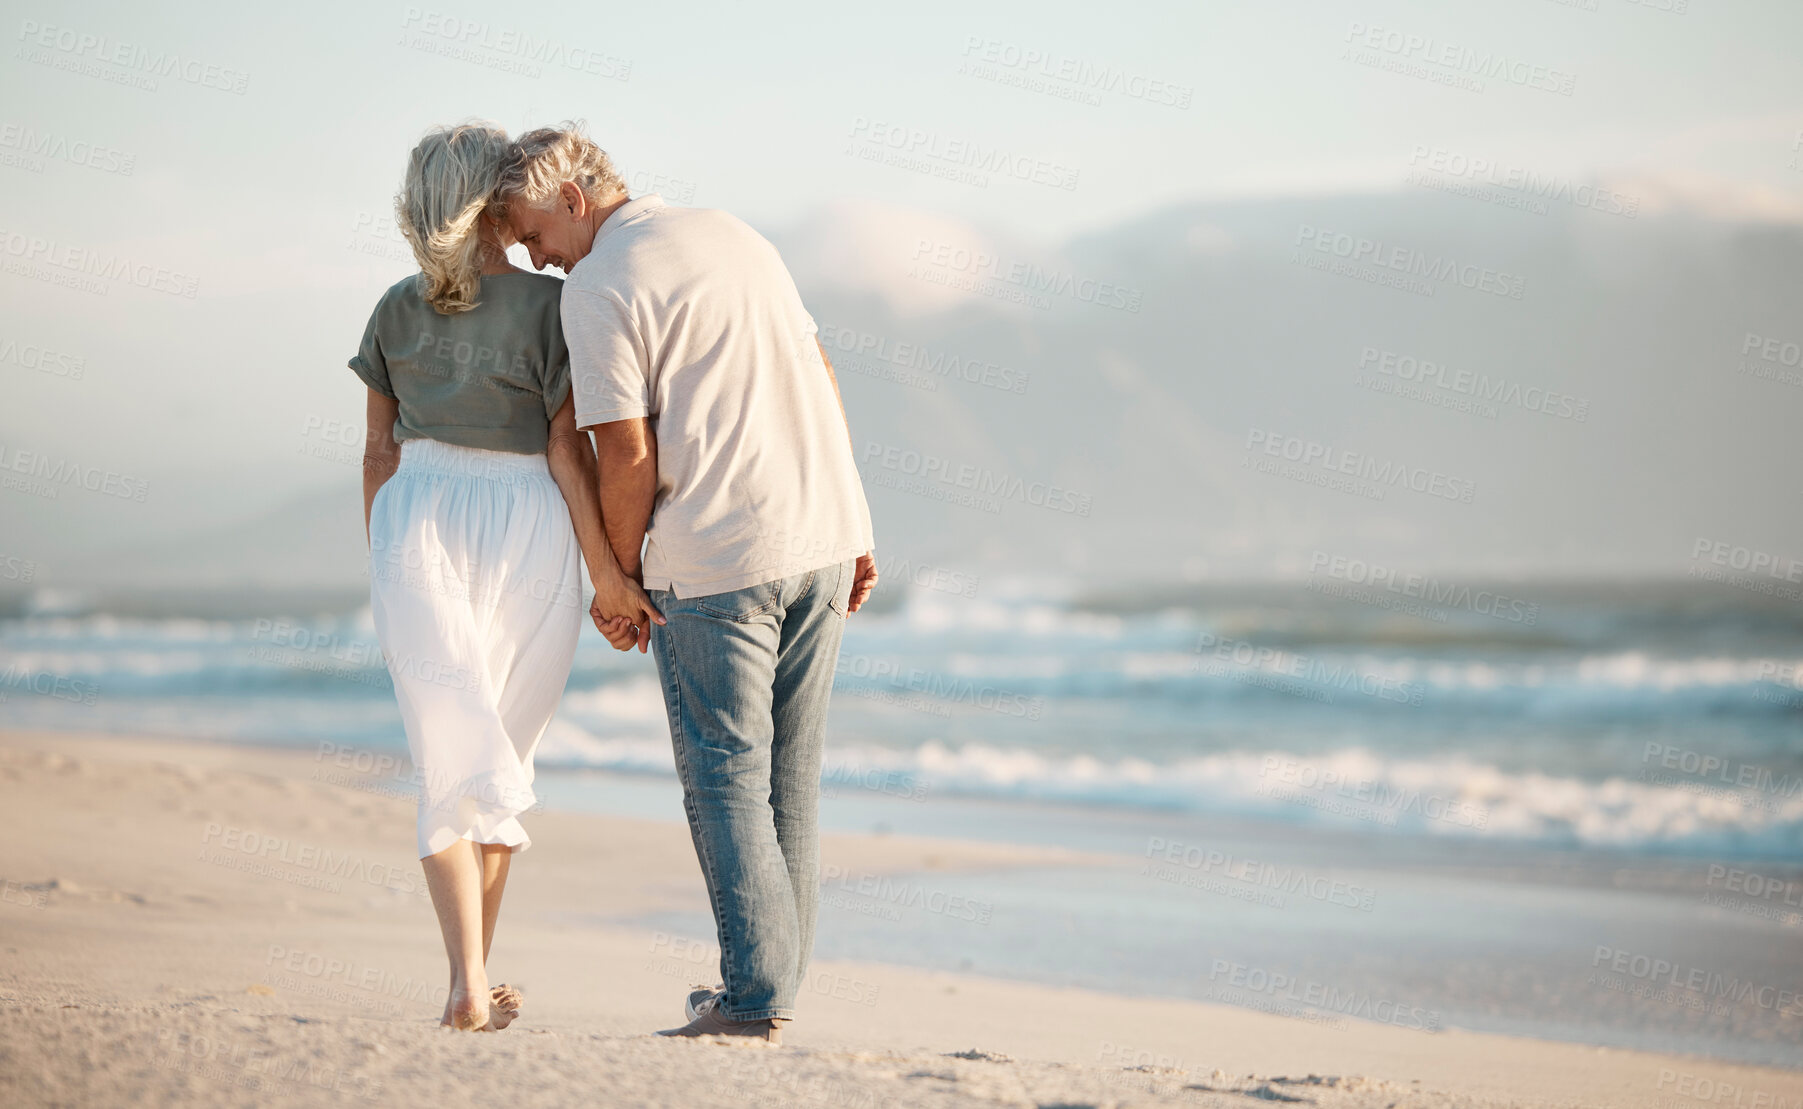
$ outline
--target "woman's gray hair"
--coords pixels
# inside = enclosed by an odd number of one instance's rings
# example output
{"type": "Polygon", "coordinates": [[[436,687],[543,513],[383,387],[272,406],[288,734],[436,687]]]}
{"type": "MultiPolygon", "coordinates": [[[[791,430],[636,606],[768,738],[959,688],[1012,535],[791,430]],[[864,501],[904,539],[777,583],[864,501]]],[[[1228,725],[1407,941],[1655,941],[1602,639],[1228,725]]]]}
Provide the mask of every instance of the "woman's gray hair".
{"type": "Polygon", "coordinates": [[[541,128],[523,134],[513,142],[496,191],[494,214],[504,217],[508,203],[516,201],[537,209],[549,208],[564,182],[574,182],[592,204],[603,205],[627,195],[626,182],[607,153],[588,138],[580,121],[566,121],[561,127],[541,128]]]}
{"type": "Polygon", "coordinates": [[[490,201],[511,146],[504,130],[490,124],[474,122],[429,132],[412,151],[400,192],[395,199],[397,226],[406,239],[421,270],[421,294],[442,315],[475,308],[482,263],[478,221],[490,201]]]}

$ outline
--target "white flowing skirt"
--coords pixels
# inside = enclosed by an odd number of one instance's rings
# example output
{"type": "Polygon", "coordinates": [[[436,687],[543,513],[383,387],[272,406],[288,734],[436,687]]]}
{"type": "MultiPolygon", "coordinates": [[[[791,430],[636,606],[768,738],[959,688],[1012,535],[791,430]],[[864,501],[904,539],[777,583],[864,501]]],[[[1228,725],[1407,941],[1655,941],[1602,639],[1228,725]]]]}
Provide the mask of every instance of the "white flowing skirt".
{"type": "Polygon", "coordinates": [[[404,442],[398,471],[378,490],[371,512],[371,600],[374,626],[391,674],[420,788],[417,847],[423,858],[464,839],[524,850],[531,843],[517,816],[537,804],[532,788],[534,751],[564,692],[574,655],[582,613],[581,561],[568,510],[543,455],[509,454],[417,439],[404,442]]]}

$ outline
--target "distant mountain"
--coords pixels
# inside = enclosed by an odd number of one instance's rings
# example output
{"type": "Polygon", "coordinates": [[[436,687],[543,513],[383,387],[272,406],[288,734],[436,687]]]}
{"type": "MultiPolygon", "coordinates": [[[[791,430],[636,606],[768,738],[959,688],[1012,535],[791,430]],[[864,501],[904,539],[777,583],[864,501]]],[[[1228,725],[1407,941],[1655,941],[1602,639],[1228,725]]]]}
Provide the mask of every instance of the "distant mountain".
{"type": "Polygon", "coordinates": [[[1736,372],[1746,333],[1803,339],[1803,232],[1794,221],[1731,222],[1663,194],[1632,218],[1548,197],[1524,210],[1423,188],[1400,193],[1196,205],[1166,210],[1055,248],[1039,248],[904,211],[837,209],[777,236],[839,365],[867,478],[894,473],[868,443],[909,447],[992,473],[1048,482],[1094,494],[1088,519],[1006,502],[996,515],[877,487],[879,540],[940,558],[1097,579],[1264,575],[1304,572],[1318,548],[1410,568],[1500,573],[1682,573],[1698,534],[1803,552],[1795,513],[1775,518],[1768,507],[1794,489],[1783,454],[1803,391],[1736,372]],[[1263,442],[1297,440],[1473,486],[1470,504],[1392,487],[1377,501],[1244,468],[1272,457],[1246,448],[1260,434],[1263,442]],[[1405,384],[1378,367],[1431,362],[1483,380],[1501,403],[1476,414],[1444,407],[1472,397],[1457,385],[1426,387],[1415,400],[1359,386],[1360,361],[1380,386],[1405,384]],[[894,379],[948,354],[1029,373],[1024,393],[939,376],[936,390],[894,379]],[[1106,306],[1107,289],[1138,304],[1138,311],[1106,306]],[[1355,262],[1356,277],[1308,267],[1355,262]],[[1039,289],[1038,308],[1004,300],[1039,289]],[[877,342],[874,358],[842,349],[877,342]]]}
{"type": "Polygon", "coordinates": [[[195,526],[188,533],[144,539],[125,548],[113,547],[70,554],[52,580],[117,587],[122,577],[166,588],[187,589],[216,586],[298,590],[367,589],[366,550],[360,488],[354,476],[340,484],[282,499],[247,518],[195,526]]]}

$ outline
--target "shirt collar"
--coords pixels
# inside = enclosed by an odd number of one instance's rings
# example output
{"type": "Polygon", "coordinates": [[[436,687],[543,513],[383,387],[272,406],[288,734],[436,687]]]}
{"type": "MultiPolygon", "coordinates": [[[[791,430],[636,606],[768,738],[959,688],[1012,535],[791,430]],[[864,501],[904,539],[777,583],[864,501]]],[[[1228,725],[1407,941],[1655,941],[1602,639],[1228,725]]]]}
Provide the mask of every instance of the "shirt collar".
{"type": "Polygon", "coordinates": [[[603,239],[616,230],[644,218],[658,209],[665,207],[665,203],[659,194],[647,194],[636,199],[630,200],[615,210],[598,229],[591,245],[591,252],[603,239]]]}

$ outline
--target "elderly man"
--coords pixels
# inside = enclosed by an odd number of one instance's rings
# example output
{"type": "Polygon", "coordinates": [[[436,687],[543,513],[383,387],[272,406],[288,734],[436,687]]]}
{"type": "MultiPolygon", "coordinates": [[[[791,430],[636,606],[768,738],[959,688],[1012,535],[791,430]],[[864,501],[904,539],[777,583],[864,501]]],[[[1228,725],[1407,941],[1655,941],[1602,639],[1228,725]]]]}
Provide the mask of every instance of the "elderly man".
{"type": "MultiPolygon", "coordinates": [[[[519,137],[497,193],[497,207],[538,268],[551,263],[567,272],[561,303],[578,423],[595,435],[605,531],[622,568],[640,578],[663,620],[638,629],[640,651],[649,639],[661,681],[691,833],[714,913],[721,950],[722,987],[690,993],[687,1026],[663,1034],[748,1036],[779,1043],[811,953],[818,902],[818,782],[827,709],[845,616],[861,607],[876,581],[872,530],[836,382],[812,321],[777,251],[745,223],[722,211],[669,207],[655,194],[631,199],[609,157],[572,124],[519,137]]],[[[596,612],[596,621],[629,613],[596,612]]]]}

